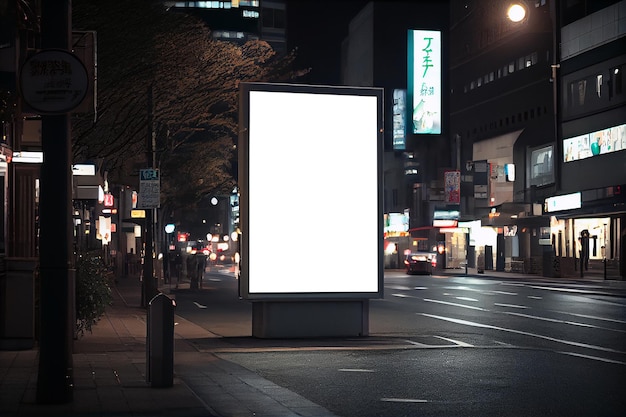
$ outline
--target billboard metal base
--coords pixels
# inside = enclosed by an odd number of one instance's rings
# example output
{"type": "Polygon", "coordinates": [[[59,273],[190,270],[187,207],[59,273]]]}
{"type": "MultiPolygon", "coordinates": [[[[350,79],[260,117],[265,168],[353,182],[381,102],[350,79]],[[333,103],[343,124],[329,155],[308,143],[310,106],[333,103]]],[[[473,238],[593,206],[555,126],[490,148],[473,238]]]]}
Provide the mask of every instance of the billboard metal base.
{"type": "Polygon", "coordinates": [[[278,301],[253,301],[252,318],[252,336],[259,338],[304,338],[369,336],[369,299],[356,299],[354,300],[335,300],[313,301],[302,300],[278,301]]]}

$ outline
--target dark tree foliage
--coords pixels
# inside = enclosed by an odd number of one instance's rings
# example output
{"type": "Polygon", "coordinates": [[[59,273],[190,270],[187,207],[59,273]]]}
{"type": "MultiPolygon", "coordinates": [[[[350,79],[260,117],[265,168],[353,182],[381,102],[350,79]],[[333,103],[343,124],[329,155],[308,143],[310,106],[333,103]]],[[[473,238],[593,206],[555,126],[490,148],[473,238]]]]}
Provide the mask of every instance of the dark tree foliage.
{"type": "Polygon", "coordinates": [[[106,307],[112,303],[112,296],[109,284],[110,277],[110,273],[107,269],[99,251],[81,253],[77,256],[76,265],[76,331],[78,336],[83,336],[86,331],[92,332],[92,326],[95,325],[105,312],[106,307]]]}
{"type": "Polygon", "coordinates": [[[165,11],[160,1],[121,0],[113,2],[94,0],[73,0],[73,27],[77,30],[97,30],[98,69],[97,82],[98,109],[96,122],[92,114],[75,115],[73,122],[73,147],[75,160],[101,160],[109,174],[109,181],[138,186],[138,169],[150,167],[154,157],[155,167],[161,170],[161,206],[168,212],[184,207],[192,207],[209,193],[229,192],[236,183],[231,165],[235,159],[238,121],[238,86],[241,81],[274,81],[291,82],[302,73],[291,71],[294,54],[279,58],[265,41],[251,41],[241,46],[211,39],[209,29],[193,16],[165,11]],[[147,154],[152,132],[156,144],[153,154],[147,154]]]}

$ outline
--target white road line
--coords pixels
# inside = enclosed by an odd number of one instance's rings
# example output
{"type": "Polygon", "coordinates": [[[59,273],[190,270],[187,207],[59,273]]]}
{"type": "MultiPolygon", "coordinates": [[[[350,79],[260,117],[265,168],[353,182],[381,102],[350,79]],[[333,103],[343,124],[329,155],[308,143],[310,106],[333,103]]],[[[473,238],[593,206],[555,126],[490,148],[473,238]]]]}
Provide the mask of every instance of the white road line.
{"type": "Polygon", "coordinates": [[[510,312],[501,312],[501,314],[511,315],[526,318],[545,321],[563,324],[569,325],[589,328],[610,331],[621,333],[626,333],[626,330],[608,328],[584,323],[555,319],[538,316],[529,315],[520,313],[510,312]]]}
{"type": "Polygon", "coordinates": [[[415,290],[426,290],[429,288],[427,287],[414,287],[415,290]]]}
{"type": "Polygon", "coordinates": [[[466,305],[457,303],[449,302],[438,300],[428,299],[424,299],[424,301],[429,302],[447,305],[475,310],[484,311],[490,311],[485,309],[479,307],[471,306],[466,305]]]}
{"type": "Polygon", "coordinates": [[[624,365],[626,365],[626,362],[619,361],[606,358],[604,358],[593,356],[580,354],[572,352],[559,351],[558,353],[588,359],[600,361],[610,363],[624,365]]]}
{"type": "Polygon", "coordinates": [[[517,293],[512,292],[500,291],[495,290],[490,292],[497,294],[506,295],[516,296],[519,294],[517,293]]]}
{"type": "Polygon", "coordinates": [[[474,298],[466,297],[455,297],[456,299],[464,301],[478,302],[479,300],[474,298]]]}
{"type": "Polygon", "coordinates": [[[510,304],[496,303],[493,304],[500,307],[505,307],[523,309],[527,309],[528,307],[526,306],[510,304]]]}
{"type": "Polygon", "coordinates": [[[435,337],[444,340],[448,341],[457,345],[461,347],[474,347],[474,346],[465,342],[459,341],[444,337],[440,336],[433,336],[435,337]]]}
{"type": "Polygon", "coordinates": [[[387,402],[408,403],[427,403],[428,401],[429,400],[422,399],[418,399],[398,398],[381,398],[380,401],[387,402]]]}
{"type": "Polygon", "coordinates": [[[194,301],[193,304],[197,306],[196,307],[200,308],[201,309],[206,309],[207,307],[207,306],[200,304],[199,303],[194,301]]]}
{"type": "Polygon", "coordinates": [[[584,318],[599,320],[612,322],[626,324],[626,321],[617,319],[614,319],[596,316],[576,313],[567,312],[555,310],[550,310],[552,311],[561,314],[571,315],[574,316],[584,318]]]}
{"type": "Polygon", "coordinates": [[[532,299],[541,300],[544,298],[540,296],[529,296],[531,295],[527,296],[527,298],[532,299]]]}
{"type": "Polygon", "coordinates": [[[458,286],[456,287],[444,287],[445,289],[452,290],[457,290],[466,291],[477,292],[484,295],[492,295],[496,294],[503,295],[517,296],[519,294],[512,292],[493,290],[487,290],[480,288],[476,289],[462,286],[458,286]]]}
{"type": "Polygon", "coordinates": [[[547,318],[538,316],[534,316],[526,314],[519,313],[513,312],[501,312],[501,314],[513,315],[514,316],[526,318],[539,320],[557,323],[565,324],[566,322],[562,320],[547,318]]]}
{"type": "Polygon", "coordinates": [[[375,370],[367,369],[360,369],[344,368],[340,368],[342,369],[338,369],[338,371],[343,372],[359,372],[368,373],[372,373],[376,372],[375,370]]]}
{"type": "Polygon", "coordinates": [[[566,324],[571,325],[582,327],[597,329],[616,332],[621,333],[626,333],[626,330],[607,328],[605,327],[592,325],[584,323],[568,321],[565,321],[566,324]]]}
{"type": "Polygon", "coordinates": [[[409,295],[397,293],[394,293],[390,295],[395,297],[402,298],[417,298],[409,295]]]}
{"type": "Polygon", "coordinates": [[[444,346],[435,345],[431,345],[425,344],[422,343],[409,340],[405,340],[406,343],[423,348],[440,348],[444,346]]]}
{"type": "Polygon", "coordinates": [[[551,291],[562,292],[581,294],[592,294],[596,292],[596,291],[582,289],[568,288],[553,287],[534,285],[529,285],[529,287],[535,289],[539,289],[551,291]]]}
{"type": "Polygon", "coordinates": [[[558,343],[584,348],[597,350],[614,353],[626,354],[626,352],[599,346],[555,338],[538,334],[495,326],[448,317],[433,315],[425,313],[417,313],[424,316],[468,326],[483,328],[507,332],[542,339],[558,343]]]}
{"type": "Polygon", "coordinates": [[[407,290],[407,291],[412,289],[411,287],[398,285],[386,285],[385,288],[387,288],[397,290],[407,290]]]}

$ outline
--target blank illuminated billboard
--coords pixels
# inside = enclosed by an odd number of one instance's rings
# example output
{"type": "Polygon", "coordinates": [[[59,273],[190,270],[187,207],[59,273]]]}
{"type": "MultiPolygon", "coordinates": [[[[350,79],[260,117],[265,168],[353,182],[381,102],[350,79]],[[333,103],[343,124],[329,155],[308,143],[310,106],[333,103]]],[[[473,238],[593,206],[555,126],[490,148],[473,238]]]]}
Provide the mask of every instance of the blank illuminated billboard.
{"type": "Polygon", "coordinates": [[[442,81],[441,32],[430,30],[409,30],[408,35],[408,94],[412,127],[412,134],[441,134],[442,112],[442,81]]]}
{"type": "Polygon", "coordinates": [[[241,291],[245,298],[259,299],[311,297],[380,297],[382,293],[383,264],[382,259],[382,90],[373,88],[327,87],[283,84],[243,83],[240,88],[240,120],[239,163],[241,243],[241,291]]]}

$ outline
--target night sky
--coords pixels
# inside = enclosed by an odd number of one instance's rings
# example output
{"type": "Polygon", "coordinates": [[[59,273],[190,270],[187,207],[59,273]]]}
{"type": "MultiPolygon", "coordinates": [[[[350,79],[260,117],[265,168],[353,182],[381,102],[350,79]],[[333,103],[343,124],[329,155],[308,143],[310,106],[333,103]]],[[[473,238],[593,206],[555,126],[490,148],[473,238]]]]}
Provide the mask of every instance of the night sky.
{"type": "Polygon", "coordinates": [[[298,48],[298,54],[297,67],[302,68],[312,68],[305,81],[312,84],[319,84],[336,85],[340,84],[340,65],[341,43],[348,33],[349,21],[369,2],[366,0],[287,0],[287,36],[289,49],[298,48]]]}

